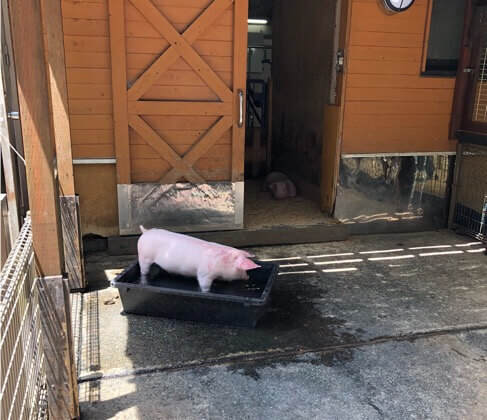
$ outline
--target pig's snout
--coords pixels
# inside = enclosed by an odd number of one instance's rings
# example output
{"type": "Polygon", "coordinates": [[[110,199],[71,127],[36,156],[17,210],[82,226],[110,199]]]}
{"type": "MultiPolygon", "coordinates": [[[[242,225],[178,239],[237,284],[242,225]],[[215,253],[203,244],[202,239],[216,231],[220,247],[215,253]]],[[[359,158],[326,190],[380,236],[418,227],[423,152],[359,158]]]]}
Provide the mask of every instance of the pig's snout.
{"type": "Polygon", "coordinates": [[[270,188],[275,199],[282,199],[287,198],[292,195],[289,193],[288,186],[286,182],[277,182],[270,185],[270,188]]]}

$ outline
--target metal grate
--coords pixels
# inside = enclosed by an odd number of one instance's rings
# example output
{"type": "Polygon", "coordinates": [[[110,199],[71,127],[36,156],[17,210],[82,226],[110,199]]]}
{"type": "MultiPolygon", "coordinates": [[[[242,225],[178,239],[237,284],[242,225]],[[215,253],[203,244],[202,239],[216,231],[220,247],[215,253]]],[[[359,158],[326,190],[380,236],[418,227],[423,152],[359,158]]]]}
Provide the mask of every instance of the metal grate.
{"type": "MultiPolygon", "coordinates": [[[[487,34],[483,33],[480,48],[480,56],[479,60],[475,93],[475,98],[473,110],[472,120],[478,122],[487,122],[487,34]]],[[[487,31],[487,12],[485,8],[481,9],[480,24],[486,33],[487,31]]]]}
{"type": "Polygon", "coordinates": [[[473,237],[483,241],[487,241],[487,148],[485,147],[470,145],[463,146],[462,154],[456,159],[460,159],[457,186],[456,201],[454,204],[454,215],[453,220],[456,227],[473,237]]]}
{"type": "Polygon", "coordinates": [[[16,420],[42,418],[46,415],[45,385],[45,360],[42,348],[42,339],[39,300],[36,277],[34,258],[30,217],[27,218],[0,275],[0,400],[1,418],[16,420]]]}

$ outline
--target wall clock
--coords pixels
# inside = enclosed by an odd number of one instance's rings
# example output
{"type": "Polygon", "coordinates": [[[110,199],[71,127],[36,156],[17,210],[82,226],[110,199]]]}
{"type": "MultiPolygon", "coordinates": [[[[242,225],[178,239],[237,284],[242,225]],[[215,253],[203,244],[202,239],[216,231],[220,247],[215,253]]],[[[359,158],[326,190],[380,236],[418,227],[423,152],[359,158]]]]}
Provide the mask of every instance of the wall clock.
{"type": "Polygon", "coordinates": [[[384,5],[389,11],[396,12],[401,12],[406,10],[410,7],[411,7],[415,0],[383,0],[384,5]]]}

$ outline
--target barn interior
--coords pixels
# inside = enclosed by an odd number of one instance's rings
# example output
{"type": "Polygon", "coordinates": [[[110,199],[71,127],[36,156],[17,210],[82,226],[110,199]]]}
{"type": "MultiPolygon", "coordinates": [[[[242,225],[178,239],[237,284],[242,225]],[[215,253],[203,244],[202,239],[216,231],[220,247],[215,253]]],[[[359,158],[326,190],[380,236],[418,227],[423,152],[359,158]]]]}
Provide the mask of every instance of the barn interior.
{"type": "Polygon", "coordinates": [[[334,222],[327,214],[321,211],[322,154],[324,109],[329,100],[333,66],[336,11],[336,0],[293,2],[287,2],[283,8],[282,2],[270,0],[249,0],[249,13],[247,60],[247,86],[245,172],[245,224],[247,228],[261,228],[270,225],[306,226],[334,222]],[[266,176],[273,171],[282,172],[296,185],[297,196],[279,200],[274,199],[271,193],[264,188],[266,176]]]}

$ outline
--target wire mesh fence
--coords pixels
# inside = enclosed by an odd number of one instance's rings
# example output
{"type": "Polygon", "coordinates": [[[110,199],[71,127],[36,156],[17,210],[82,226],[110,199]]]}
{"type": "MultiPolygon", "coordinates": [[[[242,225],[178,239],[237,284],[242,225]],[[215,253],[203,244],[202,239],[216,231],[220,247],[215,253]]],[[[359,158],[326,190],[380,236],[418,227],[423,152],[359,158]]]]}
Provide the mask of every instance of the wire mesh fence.
{"type": "Polygon", "coordinates": [[[18,237],[1,272],[0,279],[0,403],[1,419],[10,420],[36,419],[47,418],[46,382],[45,377],[45,359],[43,349],[39,299],[33,249],[30,217],[27,217],[18,237]]]}
{"type": "Polygon", "coordinates": [[[458,171],[456,183],[456,193],[454,207],[453,223],[456,228],[477,239],[487,242],[487,147],[472,145],[462,145],[462,154],[456,158],[459,159],[458,166],[458,171]]]}

